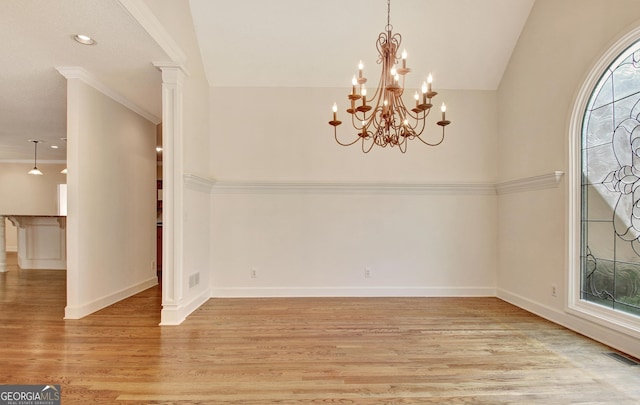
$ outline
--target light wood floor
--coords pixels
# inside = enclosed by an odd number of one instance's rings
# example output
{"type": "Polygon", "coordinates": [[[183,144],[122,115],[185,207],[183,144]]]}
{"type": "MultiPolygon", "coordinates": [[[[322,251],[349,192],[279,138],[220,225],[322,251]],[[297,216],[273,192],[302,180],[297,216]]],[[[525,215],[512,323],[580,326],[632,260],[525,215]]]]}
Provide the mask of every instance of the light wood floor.
{"type": "Polygon", "coordinates": [[[211,299],[179,327],[159,327],[160,289],[153,288],[81,320],[63,320],[65,300],[65,272],[22,270],[11,264],[9,273],[0,274],[0,384],[62,384],[62,404],[469,404],[635,404],[640,403],[640,366],[628,366],[603,354],[613,350],[494,298],[405,298],[211,299]]]}

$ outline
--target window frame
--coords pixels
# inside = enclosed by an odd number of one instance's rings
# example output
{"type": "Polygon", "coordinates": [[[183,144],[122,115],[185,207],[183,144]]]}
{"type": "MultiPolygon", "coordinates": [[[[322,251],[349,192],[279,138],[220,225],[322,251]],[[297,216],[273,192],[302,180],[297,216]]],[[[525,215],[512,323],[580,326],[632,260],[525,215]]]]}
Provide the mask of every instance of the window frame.
{"type": "Polygon", "coordinates": [[[599,89],[600,80],[611,66],[633,45],[640,42],[640,26],[637,26],[609,45],[606,50],[592,67],[583,81],[573,104],[573,108],[569,123],[569,147],[568,236],[568,247],[567,298],[564,311],[597,324],[640,339],[640,317],[629,314],[588,301],[581,298],[581,265],[580,261],[581,243],[581,221],[582,195],[581,190],[582,158],[581,154],[582,142],[582,134],[585,115],[590,99],[599,89]]]}

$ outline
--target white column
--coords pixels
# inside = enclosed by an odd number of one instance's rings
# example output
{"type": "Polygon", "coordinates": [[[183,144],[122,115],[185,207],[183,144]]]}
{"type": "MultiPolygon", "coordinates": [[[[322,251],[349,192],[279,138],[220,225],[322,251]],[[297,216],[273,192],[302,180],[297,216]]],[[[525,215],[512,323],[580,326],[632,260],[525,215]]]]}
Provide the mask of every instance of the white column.
{"type": "Polygon", "coordinates": [[[163,227],[162,260],[163,264],[162,273],[162,300],[161,325],[176,325],[184,321],[183,286],[183,186],[183,140],[184,136],[183,119],[183,90],[185,71],[181,65],[173,63],[153,63],[162,71],[162,109],[163,163],[163,227]]]}
{"type": "Polygon", "coordinates": [[[6,251],[6,237],[5,232],[6,234],[5,217],[0,214],[0,272],[7,272],[6,251]]]}

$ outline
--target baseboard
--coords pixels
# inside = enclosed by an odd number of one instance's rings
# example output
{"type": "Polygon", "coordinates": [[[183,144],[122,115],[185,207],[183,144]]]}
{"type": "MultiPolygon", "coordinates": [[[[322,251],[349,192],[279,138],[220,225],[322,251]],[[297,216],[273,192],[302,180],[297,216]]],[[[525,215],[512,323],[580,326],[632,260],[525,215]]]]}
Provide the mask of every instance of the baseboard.
{"type": "Polygon", "coordinates": [[[497,297],[503,300],[550,321],[616,349],[635,357],[640,357],[640,343],[636,338],[572,315],[566,312],[540,304],[529,299],[502,289],[497,289],[497,297]]]}
{"type": "Polygon", "coordinates": [[[261,297],[494,297],[496,293],[495,287],[370,287],[299,287],[295,288],[287,287],[225,287],[223,288],[212,288],[211,293],[211,298],[238,298],[261,297]]]}
{"type": "Polygon", "coordinates": [[[186,304],[164,305],[161,312],[161,319],[160,326],[173,326],[180,325],[190,314],[201,306],[212,297],[209,289],[205,289],[186,304]]]}
{"type": "Polygon", "coordinates": [[[120,301],[154,286],[158,284],[157,276],[154,276],[144,281],[132,286],[120,290],[79,306],[71,306],[67,305],[65,309],[65,315],[64,319],[80,319],[97,311],[107,307],[120,301]]]}

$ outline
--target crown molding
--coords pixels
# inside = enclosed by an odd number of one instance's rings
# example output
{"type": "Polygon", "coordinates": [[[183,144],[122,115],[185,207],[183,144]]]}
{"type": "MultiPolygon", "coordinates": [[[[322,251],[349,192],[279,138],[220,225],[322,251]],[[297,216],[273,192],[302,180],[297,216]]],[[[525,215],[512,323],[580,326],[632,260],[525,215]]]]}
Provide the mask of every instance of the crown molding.
{"type": "Polygon", "coordinates": [[[85,69],[81,67],[54,67],[58,72],[68,80],[71,79],[78,79],[131,110],[153,123],[157,125],[162,121],[161,119],[138,105],[114,90],[110,87],[99,80],[85,69]]]}
{"type": "Polygon", "coordinates": [[[185,53],[145,3],[139,0],[118,0],[118,3],[131,15],[163,50],[171,60],[180,64],[185,64],[187,59],[185,53]]]}

